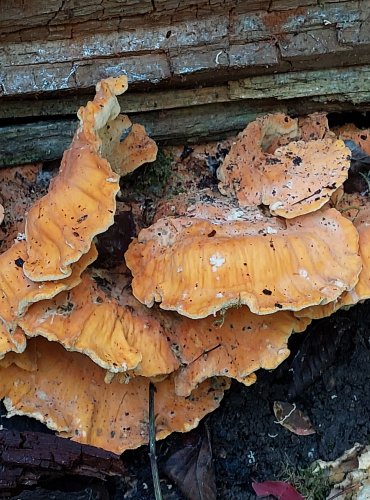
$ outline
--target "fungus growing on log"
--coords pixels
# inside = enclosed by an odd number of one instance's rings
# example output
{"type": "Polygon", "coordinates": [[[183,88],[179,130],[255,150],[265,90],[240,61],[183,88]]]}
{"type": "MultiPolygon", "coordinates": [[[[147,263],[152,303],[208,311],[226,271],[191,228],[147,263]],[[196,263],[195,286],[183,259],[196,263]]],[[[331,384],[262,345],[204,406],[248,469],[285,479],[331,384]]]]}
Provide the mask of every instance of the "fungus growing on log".
{"type": "MultiPolygon", "coordinates": [[[[114,381],[109,385],[104,382],[105,372],[87,357],[80,354],[65,351],[62,346],[41,338],[31,340],[25,353],[16,355],[19,361],[5,368],[0,365],[0,398],[5,398],[4,403],[8,411],[8,415],[28,415],[42,421],[65,437],[70,437],[75,441],[94,445],[116,453],[121,453],[125,450],[135,448],[148,442],[148,396],[149,378],[138,377],[125,384],[114,381]],[[29,348],[36,350],[37,369],[32,371],[25,370],[22,366],[22,357],[27,358],[27,352],[29,348]]],[[[172,432],[185,432],[194,428],[205,415],[218,407],[225,391],[229,385],[228,380],[223,378],[212,378],[202,383],[192,394],[190,398],[179,397],[175,395],[173,377],[156,384],[155,410],[157,439],[162,439],[172,432]]]]}
{"type": "Polygon", "coordinates": [[[293,332],[299,332],[305,330],[311,320],[305,319],[298,321],[291,312],[284,311],[269,315],[259,316],[250,312],[246,306],[229,309],[220,320],[216,320],[213,316],[202,319],[194,320],[187,318],[178,318],[174,323],[174,327],[168,334],[173,345],[177,346],[177,354],[180,358],[182,366],[176,373],[174,378],[177,395],[189,396],[196,386],[208,378],[214,376],[223,376],[233,378],[246,385],[252,385],[256,380],[255,372],[260,368],[271,370],[277,367],[290,353],[287,347],[287,340],[293,332]]]}
{"type": "Polygon", "coordinates": [[[344,182],[347,178],[350,165],[350,151],[341,140],[330,139],[319,139],[306,142],[301,140],[289,143],[274,150],[273,154],[265,152],[263,148],[264,134],[263,122],[256,121],[249,124],[246,128],[238,137],[217,173],[220,182],[219,189],[224,195],[236,196],[241,206],[268,205],[272,214],[288,218],[293,218],[319,209],[329,200],[331,196],[344,182]]]}
{"type": "Polygon", "coordinates": [[[76,263],[73,266],[72,272],[69,277],[59,281],[38,282],[36,283],[27,278],[23,272],[24,263],[27,258],[26,245],[26,241],[20,241],[15,243],[10,249],[0,255],[0,318],[5,324],[8,331],[14,330],[20,317],[24,314],[30,304],[42,300],[53,297],[62,291],[70,289],[76,286],[81,280],[81,274],[86,268],[90,264],[96,259],[97,253],[94,245],[92,245],[89,251],[76,263]]]}
{"type": "Polygon", "coordinates": [[[318,319],[329,316],[341,308],[354,305],[363,300],[370,298],[370,227],[369,223],[370,219],[370,204],[367,197],[356,194],[345,194],[337,206],[338,210],[342,212],[343,216],[352,222],[358,233],[359,237],[359,254],[362,262],[362,266],[358,281],[354,287],[349,290],[344,292],[334,301],[324,305],[319,305],[305,308],[295,313],[297,317],[307,317],[313,319],[318,319]]]}
{"type": "MultiPolygon", "coordinates": [[[[182,196],[176,199],[164,189],[153,226],[143,229],[126,252],[126,261],[133,275],[131,294],[131,278],[123,261],[124,238],[106,269],[84,269],[97,257],[92,241],[113,223],[119,179],[143,163],[154,160],[158,149],[142,128],[120,113],[116,97],[126,89],[126,78],[106,80],[98,84],[96,99],[79,110],[80,126],[47,195],[28,212],[26,241],[15,245],[0,257],[5,265],[1,273],[0,326],[0,397],[4,397],[9,414],[32,415],[67,437],[119,453],[148,442],[148,382],[156,382],[156,429],[159,440],[173,431],[186,431],[196,426],[200,418],[217,407],[232,377],[248,386],[255,381],[258,368],[273,369],[288,356],[287,340],[293,332],[303,331],[310,322],[306,307],[332,307],[359,290],[369,259],[364,219],[354,224],[346,212],[320,206],[335,194],[339,208],[339,191],[349,167],[348,150],[332,136],[324,114],[294,120],[281,114],[260,118],[243,132],[219,170],[224,197],[219,194],[213,177],[208,184],[194,167],[181,177],[182,196]],[[243,173],[232,162],[242,154],[242,163],[250,164],[277,186],[275,194],[264,188],[246,202],[237,177],[243,173]],[[249,205],[270,204],[270,211],[288,218],[270,216],[266,209],[249,205]],[[298,190],[294,175],[310,194],[298,190]],[[298,191],[299,203],[287,201],[298,191]],[[225,177],[235,175],[231,187],[225,177]]],[[[132,207],[127,189],[123,197],[134,227],[144,227],[138,216],[144,210],[132,207]]],[[[99,242],[102,247],[118,235],[125,237],[126,247],[132,235],[120,229],[99,242]]]]}
{"type": "Polygon", "coordinates": [[[144,126],[137,124],[133,124],[126,115],[119,115],[117,118],[109,122],[99,133],[102,140],[102,156],[107,159],[115,172],[122,176],[126,175],[133,171],[144,163],[155,161],[158,149],[156,143],[147,135],[144,126]]]}
{"type": "Polygon", "coordinates": [[[203,205],[188,211],[188,216],[163,218],[150,227],[141,231],[125,254],[126,262],[133,275],[132,287],[134,296],[149,308],[157,301],[162,309],[173,310],[191,318],[202,318],[215,313],[223,308],[238,304],[246,304],[255,314],[267,314],[282,310],[299,310],[307,306],[334,301],[343,291],[350,290],[357,283],[362,264],[358,252],[358,234],[352,223],[334,209],[327,209],[290,220],[263,216],[258,209],[240,209],[232,211],[228,205],[216,207],[203,205]],[[207,217],[208,207],[211,216],[207,217]]]}
{"type": "Polygon", "coordinates": [[[23,332],[19,327],[13,333],[9,333],[3,322],[0,321],[0,360],[4,358],[5,354],[12,352],[17,353],[21,353],[25,350],[26,346],[26,338],[23,332]]]}
{"type": "MultiPolygon", "coordinates": [[[[113,373],[124,372],[135,369],[138,374],[148,377],[170,374],[178,368],[179,363],[173,353],[159,322],[139,304],[138,314],[131,305],[120,305],[116,299],[97,286],[87,273],[80,284],[69,292],[61,293],[52,300],[46,300],[33,305],[19,323],[29,338],[40,335],[51,341],[59,342],[67,350],[83,353],[90,357],[95,363],[113,373]]],[[[117,286],[117,295],[123,293],[120,303],[125,304],[123,287],[117,286]]]]}
{"type": "MultiPolygon", "coordinates": [[[[116,206],[115,198],[119,188],[119,175],[113,171],[108,161],[102,154],[104,147],[100,132],[104,138],[105,129],[114,128],[114,122],[120,111],[117,97],[127,89],[127,77],[106,79],[96,85],[96,97],[78,112],[80,124],[70,147],[64,154],[58,176],[53,179],[48,194],[35,203],[28,214],[26,222],[27,258],[23,267],[25,275],[33,281],[59,280],[69,276],[72,272],[71,265],[89,250],[94,236],[105,231],[113,223],[116,206]]],[[[137,148],[144,153],[141,157],[133,152],[134,147],[130,138],[126,148],[126,140],[113,147],[113,151],[122,156],[125,169],[129,168],[127,163],[133,160],[135,168],[145,161],[155,158],[156,148],[151,146],[149,156],[147,149],[152,140],[147,140],[144,148],[137,148]]],[[[145,136],[144,130],[140,129],[141,142],[145,136]]],[[[114,163],[120,164],[121,159],[117,158],[114,163]]],[[[119,142],[119,136],[113,136],[119,142]]]]}

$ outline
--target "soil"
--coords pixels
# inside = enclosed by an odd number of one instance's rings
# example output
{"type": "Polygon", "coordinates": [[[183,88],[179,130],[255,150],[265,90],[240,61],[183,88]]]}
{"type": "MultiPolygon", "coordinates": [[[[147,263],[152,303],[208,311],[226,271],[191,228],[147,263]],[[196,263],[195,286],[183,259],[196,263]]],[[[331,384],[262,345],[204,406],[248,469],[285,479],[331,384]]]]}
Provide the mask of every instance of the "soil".
{"type": "MultiPolygon", "coordinates": [[[[294,334],[290,340],[291,356],[276,370],[271,372],[259,370],[256,383],[248,388],[234,381],[218,409],[204,420],[210,434],[218,498],[232,500],[246,500],[256,498],[251,487],[252,480],[260,481],[281,479],[283,470],[288,466],[294,469],[308,466],[318,459],[333,460],[356,443],[369,444],[370,424],[368,410],[370,403],[370,301],[346,311],[340,311],[326,320],[314,321],[304,334],[294,334]],[[293,434],[275,422],[276,418],[272,410],[273,401],[293,401],[310,419],[316,431],[314,435],[300,436],[293,434]],[[301,360],[300,369],[304,375],[304,383],[292,380],[292,364],[295,356],[308,347],[302,347],[305,338],[311,338],[308,356],[301,360]],[[340,343],[335,340],[341,335],[340,343]]],[[[139,197],[123,190],[120,195],[126,211],[129,204],[135,220],[137,233],[141,225],[148,225],[170,207],[177,213],[182,213],[185,191],[188,204],[189,194],[204,190],[204,196],[210,196],[216,189],[214,171],[227,152],[229,144],[226,140],[222,145],[212,146],[213,153],[200,151],[200,147],[190,151],[174,151],[178,158],[178,170],[171,174],[175,180],[168,189],[167,177],[163,174],[167,186],[139,197]],[[201,185],[192,180],[192,170],[196,170],[202,181],[201,185]],[[168,194],[167,200],[163,201],[165,188],[168,194]],[[200,160],[203,170],[199,170],[200,160]]],[[[124,477],[111,479],[106,482],[68,478],[40,482],[38,488],[17,493],[13,498],[113,499],[152,500],[154,496],[147,446],[124,453],[122,458],[128,470],[124,477]]],[[[178,489],[164,474],[163,466],[167,458],[188,439],[181,435],[173,435],[156,445],[164,500],[178,500],[184,498],[178,489]]],[[[25,417],[4,418],[5,408],[0,407],[0,425],[8,429],[49,431],[41,424],[25,417]]],[[[46,190],[45,176],[51,177],[48,168],[30,172],[42,194],[46,190]]],[[[12,238],[7,239],[3,251],[16,235],[23,232],[23,219],[19,214],[17,227],[12,228],[12,238]]],[[[31,201],[29,196],[22,199],[22,213],[31,201]]],[[[196,435],[202,429],[191,431],[196,435]]],[[[19,192],[11,201],[17,200],[19,192]]]]}

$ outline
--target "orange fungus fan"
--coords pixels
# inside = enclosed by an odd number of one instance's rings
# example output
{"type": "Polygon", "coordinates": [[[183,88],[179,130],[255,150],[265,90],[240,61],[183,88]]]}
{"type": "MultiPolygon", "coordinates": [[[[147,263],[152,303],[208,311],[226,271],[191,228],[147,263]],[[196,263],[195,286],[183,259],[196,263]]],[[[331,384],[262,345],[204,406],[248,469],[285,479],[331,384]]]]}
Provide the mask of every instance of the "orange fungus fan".
{"type": "Polygon", "coordinates": [[[108,158],[103,155],[104,151],[109,156],[113,152],[119,155],[114,161],[116,165],[124,164],[124,170],[131,170],[144,162],[155,158],[156,148],[141,128],[139,133],[140,143],[136,150],[143,151],[143,156],[138,155],[133,144],[131,132],[129,141],[120,142],[120,136],[113,134],[117,144],[105,146],[104,139],[113,141],[113,136],[108,132],[110,128],[125,129],[128,120],[118,118],[119,126],[114,125],[120,110],[116,96],[123,93],[127,88],[127,78],[123,77],[104,80],[98,83],[94,100],[78,110],[80,125],[75,135],[70,148],[64,153],[59,173],[52,181],[48,194],[39,200],[29,211],[26,222],[27,258],[23,268],[27,277],[34,281],[59,280],[69,276],[72,272],[71,264],[79,260],[81,256],[89,250],[93,237],[103,232],[113,224],[116,207],[116,195],[119,189],[119,175],[113,171],[108,158]]]}
{"type": "Polygon", "coordinates": [[[258,209],[248,210],[203,205],[190,210],[187,216],[162,218],[151,227],[142,230],[130,246],[125,255],[127,264],[133,275],[132,289],[135,297],[149,307],[158,301],[163,309],[176,310],[181,314],[195,319],[205,317],[231,305],[246,304],[255,314],[266,314],[281,310],[299,310],[310,305],[329,302],[336,299],[343,291],[351,289],[357,283],[362,264],[358,252],[358,234],[352,223],[334,209],[324,210],[290,220],[262,216],[258,209]],[[208,207],[211,215],[207,216],[208,207]]]}
{"type": "MultiPolygon", "coordinates": [[[[61,345],[40,338],[30,340],[25,353],[12,357],[13,363],[5,369],[0,366],[0,395],[8,411],[8,415],[25,415],[33,417],[41,421],[64,436],[76,441],[96,446],[118,453],[137,447],[148,442],[148,398],[149,378],[138,377],[123,385],[115,380],[109,385],[104,382],[105,371],[96,365],[86,356],[65,351],[61,345]],[[37,369],[26,370],[21,360],[28,355],[28,349],[36,349],[37,369]]],[[[174,431],[183,432],[188,431],[197,426],[201,418],[218,407],[229,382],[222,378],[213,378],[202,383],[188,399],[175,395],[173,378],[168,378],[156,384],[155,409],[157,439],[162,439],[174,431]]]]}

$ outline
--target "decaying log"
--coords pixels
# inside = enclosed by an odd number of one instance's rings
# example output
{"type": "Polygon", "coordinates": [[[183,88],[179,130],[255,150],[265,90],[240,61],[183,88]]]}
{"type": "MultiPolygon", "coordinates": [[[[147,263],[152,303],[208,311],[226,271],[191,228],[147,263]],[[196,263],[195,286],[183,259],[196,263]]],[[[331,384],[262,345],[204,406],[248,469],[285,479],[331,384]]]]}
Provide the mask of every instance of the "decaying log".
{"type": "Polygon", "coordinates": [[[59,91],[89,89],[101,78],[127,73],[131,84],[139,88],[148,88],[149,84],[180,86],[221,82],[259,74],[370,63],[370,41],[369,0],[316,1],[280,0],[248,0],[241,2],[234,0],[189,0],[181,1],[165,0],[125,1],[93,0],[86,6],[66,0],[24,2],[3,0],[0,18],[0,32],[2,36],[0,51],[0,92],[5,96],[45,94],[59,91]]]}
{"type": "Polygon", "coordinates": [[[123,474],[125,469],[123,463],[117,455],[92,446],[82,445],[50,434],[35,432],[20,432],[4,430],[0,432],[0,493],[27,485],[37,484],[40,478],[55,478],[64,474],[102,479],[123,474]]]}
{"type": "MultiPolygon", "coordinates": [[[[132,120],[144,125],[155,140],[165,143],[180,143],[222,138],[240,131],[258,115],[278,111],[295,115],[324,110],[328,112],[349,111],[357,110],[364,111],[370,110],[370,66],[349,67],[349,68],[318,70],[252,77],[236,81],[231,81],[223,85],[190,90],[179,89],[144,93],[128,93],[120,97],[122,111],[127,112],[132,120]]],[[[13,109],[0,102],[0,117],[4,123],[8,118],[14,118],[14,114],[30,119],[39,115],[44,116],[43,120],[0,127],[0,166],[7,166],[43,160],[53,160],[59,158],[70,142],[77,125],[75,113],[80,104],[85,103],[89,96],[74,96],[64,98],[45,100],[40,102],[30,101],[15,103],[13,109]]]]}

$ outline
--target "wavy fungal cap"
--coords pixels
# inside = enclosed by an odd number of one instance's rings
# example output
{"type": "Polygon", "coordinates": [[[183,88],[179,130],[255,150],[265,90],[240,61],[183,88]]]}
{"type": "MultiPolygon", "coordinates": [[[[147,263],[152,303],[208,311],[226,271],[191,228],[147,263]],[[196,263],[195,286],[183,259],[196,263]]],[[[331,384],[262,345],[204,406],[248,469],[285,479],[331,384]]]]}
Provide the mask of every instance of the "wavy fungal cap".
{"type": "Polygon", "coordinates": [[[16,243],[9,249],[0,256],[0,318],[6,325],[8,331],[13,331],[20,317],[22,317],[32,303],[51,298],[63,291],[71,289],[80,283],[81,279],[81,274],[86,268],[90,264],[97,258],[97,252],[94,244],[89,251],[81,257],[79,261],[72,266],[72,272],[68,278],[59,281],[33,282],[24,275],[22,266],[27,258],[26,245],[25,241],[21,241],[16,243]]]}
{"type": "MultiPolygon", "coordinates": [[[[67,352],[59,345],[41,338],[31,339],[25,353],[16,355],[17,361],[4,369],[0,361],[0,398],[5,398],[4,403],[9,415],[25,415],[36,418],[61,434],[75,441],[103,448],[119,454],[128,449],[136,448],[148,442],[148,398],[149,378],[138,377],[125,384],[114,381],[110,384],[104,382],[105,372],[87,357],[80,354],[67,352]],[[31,355],[36,354],[36,367],[29,363],[29,348],[31,355]]],[[[179,397],[175,394],[173,378],[169,378],[156,384],[155,407],[157,439],[162,439],[173,432],[186,432],[197,426],[201,418],[218,407],[229,382],[222,378],[213,378],[202,383],[192,394],[190,398],[179,397]]]]}
{"type": "Polygon", "coordinates": [[[343,215],[351,221],[358,232],[359,238],[359,253],[362,263],[362,267],[358,281],[355,286],[351,289],[342,293],[338,299],[328,304],[309,307],[297,312],[296,315],[300,317],[307,317],[313,319],[317,319],[329,316],[341,308],[354,305],[359,302],[370,298],[370,204],[367,196],[362,196],[358,194],[345,194],[338,206],[338,210],[343,211],[343,215]]]}
{"type": "Polygon", "coordinates": [[[30,209],[26,221],[27,258],[23,268],[25,275],[34,281],[62,280],[72,273],[71,265],[89,250],[94,236],[103,232],[113,224],[116,207],[116,195],[119,190],[119,174],[132,170],[144,162],[155,159],[156,147],[152,140],[147,137],[143,127],[139,130],[125,117],[117,119],[120,109],[116,96],[127,90],[127,77],[105,79],[97,85],[95,99],[79,110],[80,126],[75,135],[70,148],[64,153],[59,173],[50,185],[49,192],[30,209]],[[121,133],[128,133],[127,138],[121,142],[121,133]],[[111,159],[117,169],[117,174],[112,170],[111,159]]]}
{"type": "Polygon", "coordinates": [[[235,308],[230,308],[222,315],[216,318],[212,316],[202,319],[194,320],[180,316],[174,323],[173,327],[167,334],[181,362],[182,367],[175,375],[176,394],[183,396],[188,396],[198,384],[212,376],[223,376],[233,378],[246,385],[254,383],[256,379],[254,372],[261,368],[270,370],[276,368],[289,354],[287,343],[289,336],[294,332],[303,331],[311,321],[307,319],[297,320],[291,312],[285,311],[263,316],[253,314],[246,306],[235,308]]]}
{"type": "MultiPolygon", "coordinates": [[[[220,182],[219,187],[222,194],[229,196],[236,196],[241,206],[268,205],[272,214],[287,218],[292,218],[318,210],[329,200],[332,194],[347,180],[351,154],[343,141],[331,138],[312,140],[306,142],[302,140],[291,142],[274,149],[272,153],[267,153],[263,147],[266,126],[262,120],[250,123],[247,127],[238,137],[217,173],[220,182]]],[[[279,136],[279,142],[275,141],[277,145],[282,142],[279,136]]]]}
{"type": "Polygon", "coordinates": [[[358,234],[353,224],[334,209],[324,210],[290,220],[256,217],[256,210],[248,215],[240,209],[234,220],[228,220],[221,209],[218,218],[204,219],[205,206],[200,217],[194,210],[191,217],[163,218],[149,228],[142,230],[126,252],[126,261],[133,274],[132,286],[135,297],[149,307],[158,301],[163,309],[176,310],[181,314],[195,319],[205,317],[227,307],[238,304],[246,304],[255,314],[267,314],[280,310],[298,310],[311,305],[333,301],[345,290],[349,290],[356,285],[362,265],[358,252],[358,234]]]}
{"type": "MultiPolygon", "coordinates": [[[[61,293],[52,300],[46,300],[33,305],[21,320],[20,325],[29,337],[42,336],[51,341],[56,341],[63,345],[67,350],[79,352],[87,355],[97,364],[112,373],[126,372],[130,370],[140,375],[149,377],[168,374],[177,369],[179,364],[175,357],[159,322],[144,310],[136,313],[134,307],[122,306],[113,298],[109,296],[97,286],[86,272],[80,284],[69,292],[61,293]]],[[[139,309],[144,309],[142,305],[138,303],[139,309]]],[[[118,294],[123,292],[119,289],[118,294]]]]}

